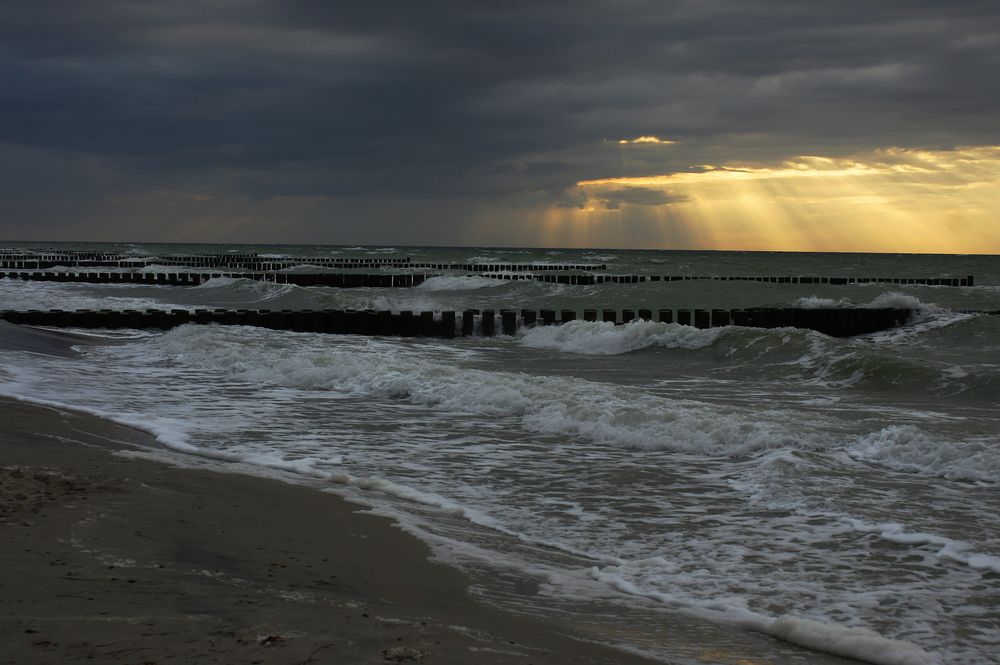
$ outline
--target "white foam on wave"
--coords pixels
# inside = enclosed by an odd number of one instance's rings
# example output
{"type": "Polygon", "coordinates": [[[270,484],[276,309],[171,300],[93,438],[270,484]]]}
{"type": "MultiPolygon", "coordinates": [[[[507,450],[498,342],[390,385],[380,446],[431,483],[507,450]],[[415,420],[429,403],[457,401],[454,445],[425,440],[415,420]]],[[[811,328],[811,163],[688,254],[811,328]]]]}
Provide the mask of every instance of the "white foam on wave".
{"type": "Polygon", "coordinates": [[[921,340],[925,334],[931,331],[947,327],[979,315],[957,311],[932,303],[925,302],[914,296],[894,291],[886,291],[867,302],[859,303],[848,298],[832,299],[813,295],[801,298],[796,301],[795,306],[807,309],[828,309],[859,308],[878,309],[885,308],[908,309],[912,311],[913,315],[905,326],[869,334],[864,336],[865,340],[889,344],[905,344],[921,340]]]}
{"type": "Polygon", "coordinates": [[[973,552],[968,543],[928,533],[909,531],[902,525],[897,523],[887,523],[873,524],[860,520],[850,518],[845,520],[855,531],[874,534],[886,541],[901,545],[917,547],[928,546],[937,550],[931,553],[935,558],[965,565],[973,569],[996,573],[1000,573],[1000,557],[995,555],[973,552]]]}
{"type": "Polygon", "coordinates": [[[1000,458],[997,454],[997,442],[973,441],[946,441],[933,439],[913,425],[893,425],[861,437],[846,449],[847,454],[857,460],[880,465],[899,471],[935,476],[956,480],[992,483],[1000,483],[1000,458]]]}
{"type": "Polygon", "coordinates": [[[868,303],[862,305],[862,307],[877,308],[906,308],[918,311],[941,311],[940,307],[931,303],[926,303],[914,296],[894,291],[888,291],[880,294],[868,303]]]}
{"type": "Polygon", "coordinates": [[[240,302],[245,304],[267,302],[284,296],[303,288],[292,284],[253,280],[242,278],[216,277],[205,281],[194,287],[195,289],[221,291],[230,294],[239,294],[240,302]]]}
{"type": "Polygon", "coordinates": [[[838,526],[830,529],[875,535],[887,542],[912,548],[912,553],[923,559],[923,564],[932,567],[943,561],[961,564],[975,570],[1000,573],[1000,556],[975,550],[992,546],[987,542],[976,544],[912,528],[898,522],[885,522],[852,516],[864,511],[862,507],[846,508],[840,505],[839,500],[821,491],[812,496],[803,496],[794,489],[804,481],[796,472],[800,458],[785,451],[777,451],[758,458],[750,475],[741,481],[730,481],[735,488],[747,493],[751,500],[766,505],[770,510],[788,511],[810,519],[823,518],[838,526]]]}
{"type": "Polygon", "coordinates": [[[864,627],[853,627],[785,615],[765,625],[762,631],[783,640],[815,650],[856,659],[879,665],[932,665],[939,660],[915,644],[886,638],[864,627]]]}
{"type": "Polygon", "coordinates": [[[805,447],[822,444],[822,436],[788,427],[797,420],[792,414],[755,409],[751,412],[717,407],[699,401],[670,399],[648,394],[641,390],[574,379],[468,369],[426,360],[397,346],[370,341],[360,348],[354,344],[310,346],[309,335],[255,335],[252,339],[236,331],[189,325],[174,329],[157,340],[157,344],[186,365],[211,368],[243,381],[397,399],[452,412],[519,418],[521,426],[536,433],[579,436],[589,440],[642,449],[668,449],[714,455],[741,455],[782,447],[805,447]]]}
{"type": "Polygon", "coordinates": [[[374,491],[423,505],[435,508],[444,513],[465,518],[482,525],[491,527],[496,524],[494,520],[484,515],[434,493],[423,491],[382,478],[371,476],[363,477],[355,476],[346,472],[333,472],[326,478],[329,482],[349,486],[368,491],[374,491]]]}
{"type": "Polygon", "coordinates": [[[419,289],[433,291],[477,290],[487,288],[493,288],[507,284],[507,280],[493,279],[477,276],[449,275],[442,275],[428,278],[415,288],[419,289]]]}
{"type": "Polygon", "coordinates": [[[923,302],[917,297],[895,291],[888,291],[880,294],[868,302],[858,302],[846,297],[835,299],[813,295],[799,298],[795,303],[796,307],[807,309],[848,308],[892,308],[911,309],[922,314],[932,314],[939,313],[945,310],[936,304],[923,302]]]}
{"type": "Polygon", "coordinates": [[[794,306],[805,309],[815,309],[836,308],[848,306],[843,299],[837,300],[816,296],[800,297],[796,302],[794,306]]]}
{"type": "Polygon", "coordinates": [[[332,273],[338,271],[338,268],[329,266],[325,266],[308,263],[299,263],[294,265],[285,267],[278,270],[281,273],[303,273],[307,274],[326,273],[332,273]]]}
{"type": "MultiPolygon", "coordinates": [[[[710,599],[696,599],[683,595],[640,588],[623,576],[614,572],[616,567],[599,568],[593,567],[590,573],[591,577],[629,595],[651,599],[693,616],[724,622],[771,635],[786,642],[814,650],[855,659],[875,665],[934,665],[939,662],[936,657],[913,643],[884,637],[876,632],[861,626],[850,626],[789,615],[772,618],[749,609],[743,599],[734,597],[722,597],[710,599]]],[[[660,565],[653,560],[651,565],[660,565]]]]}
{"type": "Polygon", "coordinates": [[[542,326],[520,329],[518,335],[520,344],[529,348],[546,349],[585,355],[618,355],[652,347],[698,349],[710,346],[723,334],[723,328],[700,329],[673,323],[669,324],[636,320],[622,326],[609,322],[591,322],[576,320],[559,326],[542,326]]]}
{"type": "Polygon", "coordinates": [[[629,580],[627,574],[621,574],[620,569],[631,567],[642,562],[630,562],[623,566],[591,567],[590,577],[628,595],[647,598],[695,616],[716,621],[725,621],[745,628],[760,629],[768,623],[768,618],[747,608],[745,601],[737,598],[725,598],[697,599],[683,593],[670,593],[641,587],[629,580]]]}

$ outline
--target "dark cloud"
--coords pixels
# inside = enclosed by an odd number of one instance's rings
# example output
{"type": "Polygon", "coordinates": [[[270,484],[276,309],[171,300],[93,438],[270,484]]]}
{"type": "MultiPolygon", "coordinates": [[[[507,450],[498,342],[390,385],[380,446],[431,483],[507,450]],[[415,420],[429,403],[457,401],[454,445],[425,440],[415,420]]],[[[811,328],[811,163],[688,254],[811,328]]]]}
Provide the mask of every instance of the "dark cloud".
{"type": "MultiPolygon", "coordinates": [[[[566,201],[567,189],[580,179],[664,173],[735,159],[769,160],[805,153],[840,154],[887,145],[930,147],[1000,143],[1000,13],[995,2],[746,1],[737,3],[714,0],[547,3],[531,2],[334,2],[315,0],[178,0],[152,3],[126,0],[6,0],[0,7],[0,144],[17,147],[18,160],[3,159],[3,168],[38,174],[27,190],[47,190],[53,205],[88,182],[92,198],[172,189],[265,200],[276,197],[393,198],[519,205],[566,201]],[[616,138],[654,135],[679,140],[678,145],[616,145],[616,138]]],[[[44,216],[45,206],[32,207],[23,188],[0,185],[2,209],[44,216]]],[[[623,193],[608,202],[654,205],[652,193],[623,193]]]]}
{"type": "Polygon", "coordinates": [[[593,197],[602,202],[607,210],[619,210],[623,204],[638,206],[658,206],[685,201],[684,197],[672,195],[663,190],[643,187],[629,187],[625,188],[616,188],[600,191],[593,197]]]}

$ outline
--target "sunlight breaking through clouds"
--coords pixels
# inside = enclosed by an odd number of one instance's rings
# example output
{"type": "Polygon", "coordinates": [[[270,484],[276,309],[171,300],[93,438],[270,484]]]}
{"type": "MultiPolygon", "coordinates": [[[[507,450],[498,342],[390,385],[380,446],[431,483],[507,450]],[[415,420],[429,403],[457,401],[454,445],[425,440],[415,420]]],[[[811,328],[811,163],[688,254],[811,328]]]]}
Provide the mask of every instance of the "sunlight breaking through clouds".
{"type": "MultiPolygon", "coordinates": [[[[693,171],[659,175],[585,180],[576,184],[585,204],[576,212],[579,223],[632,220],[647,232],[657,220],[667,231],[666,241],[719,249],[764,249],[798,251],[866,251],[1000,253],[1000,227],[995,206],[1000,199],[1000,145],[941,150],[880,149],[847,157],[802,156],[776,165],[754,164],[705,165],[693,171]]],[[[644,244],[654,247],[658,240],[649,237],[644,244]]]]}
{"type": "Polygon", "coordinates": [[[671,145],[676,143],[675,141],[668,139],[664,139],[654,136],[645,135],[630,139],[619,139],[617,142],[622,145],[637,144],[666,145],[671,145]]]}

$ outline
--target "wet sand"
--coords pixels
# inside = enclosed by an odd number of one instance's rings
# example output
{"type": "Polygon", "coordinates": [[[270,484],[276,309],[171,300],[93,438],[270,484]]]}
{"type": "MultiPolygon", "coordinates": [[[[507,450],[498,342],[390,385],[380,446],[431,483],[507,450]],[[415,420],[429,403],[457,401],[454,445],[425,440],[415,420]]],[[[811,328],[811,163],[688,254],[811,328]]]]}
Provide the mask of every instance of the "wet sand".
{"type": "Polygon", "coordinates": [[[119,451],[156,446],[147,434],[89,416],[0,398],[0,663],[108,662],[164,665],[170,663],[643,663],[651,661],[563,634],[556,624],[513,616],[477,603],[467,595],[467,579],[454,569],[428,561],[429,549],[382,518],[358,513],[359,507],[327,493],[263,478],[177,467],[119,451]]]}

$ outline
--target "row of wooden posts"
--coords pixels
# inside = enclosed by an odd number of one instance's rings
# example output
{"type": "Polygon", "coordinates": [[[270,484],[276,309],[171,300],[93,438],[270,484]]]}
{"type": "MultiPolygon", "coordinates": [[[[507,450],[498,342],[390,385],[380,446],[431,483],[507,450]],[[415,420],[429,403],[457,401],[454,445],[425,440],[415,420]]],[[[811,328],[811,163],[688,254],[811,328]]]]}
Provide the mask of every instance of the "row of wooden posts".
{"type": "Polygon", "coordinates": [[[45,258],[13,258],[7,255],[0,255],[0,268],[24,270],[47,270],[58,267],[84,267],[89,268],[112,267],[138,270],[152,265],[197,268],[237,268],[247,271],[277,271],[305,265],[317,267],[341,269],[374,268],[400,268],[442,270],[457,270],[475,273],[526,272],[602,271],[607,269],[607,264],[499,264],[427,262],[413,263],[408,259],[381,259],[375,258],[327,259],[308,258],[298,259],[237,259],[219,260],[187,257],[142,259],[133,257],[102,259],[80,259],[51,257],[45,258]]]}
{"type": "MultiPolygon", "coordinates": [[[[188,310],[149,310],[36,310],[0,311],[0,318],[12,323],[50,327],[167,329],[188,323],[255,326],[290,331],[391,336],[418,336],[448,338],[477,335],[514,335],[519,328],[563,324],[579,319],[577,310],[475,310],[431,312],[356,310],[188,310]]],[[[638,310],[584,309],[583,321],[625,324],[638,320],[653,321],[705,328],[735,326],[762,328],[806,328],[839,338],[885,330],[905,324],[912,314],[910,309],[886,308],[813,309],[797,308],[755,308],[751,309],[678,309],[638,310]]]]}
{"type": "Polygon", "coordinates": [[[538,263],[523,264],[503,263],[459,263],[429,262],[413,263],[410,257],[298,257],[263,255],[254,253],[147,256],[137,256],[114,253],[71,250],[27,253],[0,250],[0,268],[10,269],[43,270],[61,266],[84,267],[111,267],[139,269],[152,265],[217,268],[239,268],[245,271],[271,271],[306,265],[335,268],[388,267],[441,270],[458,270],[477,273],[512,272],[547,272],[607,270],[607,264],[560,264],[538,263]]]}
{"type": "Polygon", "coordinates": [[[773,276],[708,276],[674,275],[667,276],[651,275],[522,275],[488,274],[483,277],[504,280],[532,279],[545,282],[575,285],[590,285],[608,283],[634,284],[639,283],[667,281],[751,281],[765,283],[792,284],[825,284],[840,285],[877,283],[965,287],[974,285],[974,276],[958,277],[907,278],[893,277],[865,277],[773,276]]]}
{"type": "Polygon", "coordinates": [[[344,288],[366,287],[381,288],[419,286],[430,276],[424,274],[410,273],[404,274],[320,273],[316,274],[243,272],[237,273],[200,273],[190,272],[168,273],[134,272],[54,272],[0,271],[0,277],[30,281],[41,281],[184,286],[196,286],[213,279],[223,278],[244,279],[302,286],[322,286],[344,288]]]}
{"type": "Polygon", "coordinates": [[[179,265],[197,267],[212,267],[239,266],[247,264],[268,262],[333,266],[361,264],[370,265],[403,265],[411,263],[410,257],[279,257],[253,253],[146,256],[128,255],[117,253],[78,251],[65,251],[39,252],[26,253],[22,252],[0,251],[0,265],[12,261],[44,263],[55,265],[118,265],[122,263],[136,264],[140,266],[152,263],[164,265],[179,265]]]}
{"type": "MultiPolygon", "coordinates": [[[[418,286],[428,279],[439,275],[415,273],[397,274],[382,273],[374,274],[352,273],[284,273],[250,272],[199,273],[191,272],[165,273],[137,272],[51,272],[14,270],[0,272],[0,277],[37,281],[149,284],[156,285],[189,286],[198,285],[211,279],[221,277],[307,286],[388,288],[418,286]]],[[[736,277],[616,275],[553,275],[489,274],[488,277],[513,281],[528,280],[570,285],[623,284],[701,280],[728,281],[749,281],[780,284],[821,284],[842,285],[875,283],[965,287],[974,285],[973,275],[960,278],[943,277],[925,278],[778,276],[740,276],[736,277]]]]}

